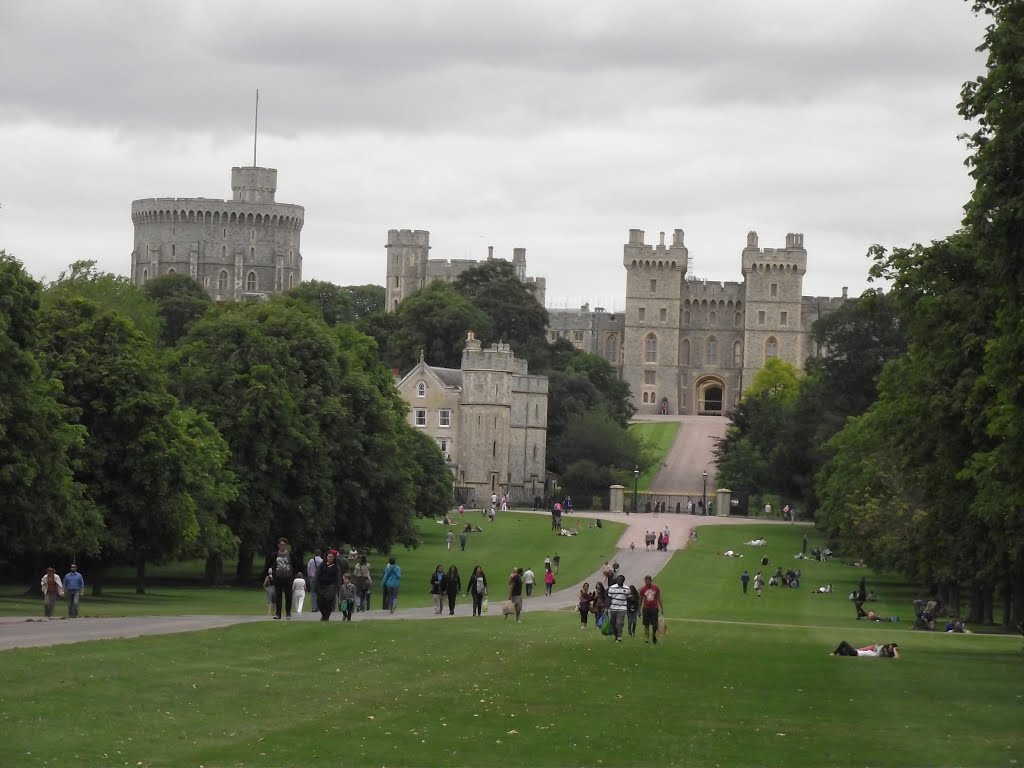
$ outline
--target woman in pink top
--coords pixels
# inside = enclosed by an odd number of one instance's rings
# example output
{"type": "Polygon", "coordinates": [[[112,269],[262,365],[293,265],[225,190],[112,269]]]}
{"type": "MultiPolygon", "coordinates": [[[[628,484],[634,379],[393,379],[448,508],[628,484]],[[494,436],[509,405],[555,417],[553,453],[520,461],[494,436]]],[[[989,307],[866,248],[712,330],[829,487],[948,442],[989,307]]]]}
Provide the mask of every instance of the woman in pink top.
{"type": "Polygon", "coordinates": [[[545,582],[545,595],[547,596],[551,595],[553,586],[555,581],[550,565],[547,565],[544,578],[545,582]]]}

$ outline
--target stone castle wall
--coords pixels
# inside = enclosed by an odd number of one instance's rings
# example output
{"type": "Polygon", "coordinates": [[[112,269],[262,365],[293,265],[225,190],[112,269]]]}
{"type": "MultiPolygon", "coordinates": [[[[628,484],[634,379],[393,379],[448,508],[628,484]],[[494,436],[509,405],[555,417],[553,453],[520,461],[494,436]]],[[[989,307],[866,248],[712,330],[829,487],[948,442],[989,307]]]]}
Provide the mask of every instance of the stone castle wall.
{"type": "Polygon", "coordinates": [[[202,284],[216,302],[256,298],[287,290],[300,282],[302,261],[300,239],[305,210],[300,206],[274,202],[277,170],[264,168],[232,168],[233,200],[198,198],[152,198],[132,201],[131,213],[134,229],[131,278],[138,287],[158,275],[174,273],[188,274],[202,284]]]}

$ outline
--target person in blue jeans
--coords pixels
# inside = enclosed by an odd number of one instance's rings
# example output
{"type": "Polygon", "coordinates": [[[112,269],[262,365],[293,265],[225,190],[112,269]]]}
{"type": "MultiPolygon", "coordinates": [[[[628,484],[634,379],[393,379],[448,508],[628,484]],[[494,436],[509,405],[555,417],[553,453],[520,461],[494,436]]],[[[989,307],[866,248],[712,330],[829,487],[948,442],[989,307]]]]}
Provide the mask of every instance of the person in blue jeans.
{"type": "Polygon", "coordinates": [[[84,577],[78,572],[76,564],[72,563],[69,571],[64,578],[63,583],[68,602],[68,618],[77,618],[79,615],[79,605],[81,592],[84,588],[84,577]]]}
{"type": "Polygon", "coordinates": [[[400,585],[401,577],[401,568],[396,564],[395,557],[390,557],[387,565],[382,576],[381,584],[385,594],[385,604],[390,612],[394,613],[396,607],[400,585]]]}

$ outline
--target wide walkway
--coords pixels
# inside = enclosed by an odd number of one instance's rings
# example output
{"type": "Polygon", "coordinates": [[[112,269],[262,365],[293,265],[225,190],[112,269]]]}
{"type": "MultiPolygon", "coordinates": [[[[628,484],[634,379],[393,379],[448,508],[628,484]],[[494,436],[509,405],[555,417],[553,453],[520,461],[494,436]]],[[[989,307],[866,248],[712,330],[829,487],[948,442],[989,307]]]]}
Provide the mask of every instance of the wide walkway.
{"type": "MultiPolygon", "coordinates": [[[[75,620],[41,620],[35,617],[0,617],[0,651],[21,647],[41,647],[104,639],[127,638],[213,629],[242,623],[274,621],[264,616],[199,615],[194,616],[104,617],[85,617],[75,620]]],[[[692,528],[711,525],[784,524],[779,521],[756,519],[665,514],[658,515],[597,512],[579,512],[574,516],[628,523],[618,543],[618,550],[614,558],[629,583],[640,584],[645,575],[657,576],[677,548],[686,544],[692,528]],[[670,534],[670,552],[647,552],[644,548],[644,535],[647,530],[661,531],[668,527],[670,534]],[[637,544],[634,550],[629,549],[631,543],[637,544]]],[[[543,595],[543,584],[538,585],[540,594],[524,600],[524,619],[533,611],[573,610],[582,584],[579,583],[564,586],[548,598],[543,595]]],[[[397,610],[394,615],[377,609],[355,614],[354,621],[420,619],[454,620],[446,614],[437,617],[430,606],[397,610]]],[[[500,607],[505,597],[494,589],[490,617],[501,616],[500,607]]],[[[468,600],[461,598],[454,618],[470,618],[468,600]]],[[[307,613],[293,616],[293,621],[316,621],[320,615],[307,613]]],[[[593,586],[601,576],[601,563],[596,563],[594,573],[586,580],[593,586]]],[[[339,623],[335,613],[331,622],[339,623]]]]}
{"type": "Polygon", "coordinates": [[[648,492],[654,494],[676,494],[700,497],[704,488],[704,472],[708,472],[707,489],[709,497],[713,497],[717,472],[714,451],[718,441],[725,436],[730,421],[727,417],[690,415],[682,416],[645,415],[634,417],[635,421],[664,421],[677,422],[680,426],[673,444],[664,458],[662,465],[650,483],[648,492]]]}

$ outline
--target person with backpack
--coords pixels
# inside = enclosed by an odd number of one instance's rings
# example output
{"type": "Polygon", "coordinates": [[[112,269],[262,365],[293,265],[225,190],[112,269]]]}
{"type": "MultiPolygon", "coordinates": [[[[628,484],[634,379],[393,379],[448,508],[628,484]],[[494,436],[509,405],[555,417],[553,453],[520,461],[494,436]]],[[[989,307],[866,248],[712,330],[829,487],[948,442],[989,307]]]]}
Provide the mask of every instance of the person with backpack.
{"type": "Polygon", "coordinates": [[[381,579],[381,583],[385,596],[385,607],[391,614],[395,612],[400,587],[401,577],[401,568],[397,565],[394,556],[388,559],[388,564],[385,568],[381,579]]]}
{"type": "Polygon", "coordinates": [[[279,620],[282,614],[282,599],[284,600],[286,619],[291,620],[292,604],[292,586],[296,574],[302,572],[304,566],[295,555],[290,551],[287,539],[282,537],[278,541],[278,550],[267,559],[267,568],[273,573],[273,585],[275,589],[275,606],[274,619],[279,620]]]}

